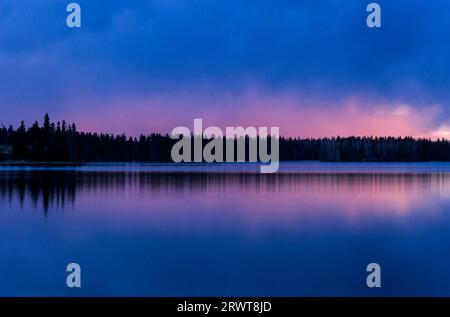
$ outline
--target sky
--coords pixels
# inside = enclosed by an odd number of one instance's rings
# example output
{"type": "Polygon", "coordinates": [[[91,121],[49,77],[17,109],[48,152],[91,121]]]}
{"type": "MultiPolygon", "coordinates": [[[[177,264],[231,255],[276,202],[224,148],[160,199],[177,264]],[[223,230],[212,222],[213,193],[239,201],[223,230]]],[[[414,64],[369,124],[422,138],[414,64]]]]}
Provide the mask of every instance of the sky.
{"type": "Polygon", "coordinates": [[[382,28],[367,28],[367,0],[80,0],[82,28],[66,27],[66,7],[70,0],[1,0],[0,5],[0,124],[17,126],[22,119],[29,125],[35,120],[41,121],[47,111],[53,120],[64,120],[76,123],[79,130],[137,135],[155,132],[167,133],[177,126],[186,126],[193,130],[193,118],[203,118],[203,126],[279,126],[281,135],[307,137],[362,135],[432,137],[450,137],[450,0],[415,0],[377,1],[381,6],[382,28]]]}

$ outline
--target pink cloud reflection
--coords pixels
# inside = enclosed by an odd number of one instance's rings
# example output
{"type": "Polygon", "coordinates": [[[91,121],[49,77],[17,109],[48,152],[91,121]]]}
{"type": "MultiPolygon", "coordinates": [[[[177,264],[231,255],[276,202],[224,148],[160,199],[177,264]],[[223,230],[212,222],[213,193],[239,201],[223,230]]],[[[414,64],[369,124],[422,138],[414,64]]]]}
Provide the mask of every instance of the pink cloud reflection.
{"type": "MultiPolygon", "coordinates": [[[[406,223],[410,220],[424,217],[428,222],[438,218],[445,209],[442,204],[450,192],[450,178],[445,175],[383,175],[379,174],[359,175],[286,175],[275,178],[244,178],[228,176],[206,178],[194,184],[186,180],[184,186],[179,180],[174,183],[143,182],[137,178],[127,177],[121,188],[109,187],[102,183],[96,189],[91,187],[77,192],[75,205],[83,222],[90,218],[100,217],[103,223],[120,226],[127,224],[136,229],[190,232],[214,234],[225,228],[233,228],[250,236],[277,228],[286,232],[326,230],[334,230],[336,226],[343,226],[361,230],[374,223],[393,222],[406,223]]],[[[93,218],[92,224],[100,223],[93,218]]]]}

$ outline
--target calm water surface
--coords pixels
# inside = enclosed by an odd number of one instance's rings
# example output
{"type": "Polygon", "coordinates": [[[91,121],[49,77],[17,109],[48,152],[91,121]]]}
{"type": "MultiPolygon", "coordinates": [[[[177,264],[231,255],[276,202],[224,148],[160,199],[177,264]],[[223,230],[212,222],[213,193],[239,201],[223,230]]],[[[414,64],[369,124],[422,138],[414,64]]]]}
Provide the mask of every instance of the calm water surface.
{"type": "Polygon", "coordinates": [[[61,295],[138,296],[293,296],[450,295],[450,165],[437,163],[421,164],[370,164],[282,163],[280,173],[273,175],[256,174],[258,167],[251,165],[177,166],[165,164],[153,164],[61,166],[0,166],[0,296],[61,295]],[[78,262],[82,268],[82,289],[68,289],[65,284],[66,275],[65,266],[71,262],[78,262]],[[365,286],[366,264],[376,262],[382,266],[382,289],[369,289],[365,286]]]}

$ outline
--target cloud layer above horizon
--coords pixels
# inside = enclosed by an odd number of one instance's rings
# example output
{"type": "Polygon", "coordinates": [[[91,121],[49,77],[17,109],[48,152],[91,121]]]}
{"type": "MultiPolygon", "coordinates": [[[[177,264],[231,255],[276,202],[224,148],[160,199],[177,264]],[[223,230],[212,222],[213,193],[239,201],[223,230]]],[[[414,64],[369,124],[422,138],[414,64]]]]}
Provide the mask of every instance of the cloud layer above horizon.
{"type": "Polygon", "coordinates": [[[290,1],[256,0],[247,1],[193,0],[79,0],[82,10],[82,29],[70,29],[65,25],[67,0],[35,0],[24,2],[3,0],[0,6],[0,123],[17,125],[22,118],[29,124],[47,112],[55,119],[73,121],[83,130],[133,134],[154,132],[169,132],[177,125],[191,126],[194,118],[203,118],[205,124],[222,126],[247,125],[279,126],[283,135],[310,137],[340,135],[400,135],[450,137],[450,40],[450,2],[445,0],[426,2],[417,0],[377,1],[382,6],[382,29],[369,29],[366,25],[366,5],[371,1],[353,0],[290,1]]]}

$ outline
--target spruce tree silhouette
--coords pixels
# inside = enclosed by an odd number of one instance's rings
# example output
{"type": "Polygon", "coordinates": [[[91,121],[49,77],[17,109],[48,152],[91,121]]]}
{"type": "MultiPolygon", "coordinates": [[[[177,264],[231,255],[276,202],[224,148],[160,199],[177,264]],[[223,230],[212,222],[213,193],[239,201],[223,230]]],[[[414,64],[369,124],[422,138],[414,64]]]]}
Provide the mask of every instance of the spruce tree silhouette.
{"type": "MultiPolygon", "coordinates": [[[[137,138],[127,137],[123,134],[117,135],[79,132],[74,123],[68,124],[64,121],[55,123],[51,121],[49,116],[46,112],[42,128],[36,120],[28,130],[22,120],[16,131],[11,125],[7,130],[3,125],[0,130],[0,161],[70,162],[123,162],[127,161],[146,162],[171,162],[171,148],[178,140],[172,139],[167,135],[153,133],[147,136],[141,135],[137,138]]],[[[446,140],[415,139],[411,137],[353,137],[344,137],[312,139],[288,138],[280,138],[280,160],[287,161],[316,160],[320,161],[339,162],[355,161],[380,162],[397,161],[402,162],[423,161],[450,161],[450,143],[446,140]]],[[[248,154],[249,141],[246,137],[246,151],[248,154]]],[[[236,148],[236,140],[230,143],[236,148]]],[[[204,140],[202,144],[206,144],[209,140],[204,140]]]]}

